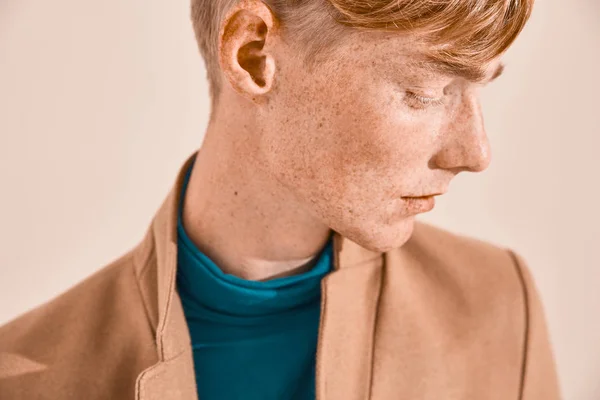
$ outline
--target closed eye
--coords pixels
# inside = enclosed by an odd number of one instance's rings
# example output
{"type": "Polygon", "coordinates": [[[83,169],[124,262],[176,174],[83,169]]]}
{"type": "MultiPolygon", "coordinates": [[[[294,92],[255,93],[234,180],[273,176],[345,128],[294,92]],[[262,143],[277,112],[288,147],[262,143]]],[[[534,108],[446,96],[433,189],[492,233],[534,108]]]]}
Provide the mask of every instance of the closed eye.
{"type": "Polygon", "coordinates": [[[407,104],[411,107],[417,109],[422,109],[439,105],[443,104],[444,100],[444,96],[436,98],[422,96],[410,91],[406,91],[404,97],[407,104]]]}

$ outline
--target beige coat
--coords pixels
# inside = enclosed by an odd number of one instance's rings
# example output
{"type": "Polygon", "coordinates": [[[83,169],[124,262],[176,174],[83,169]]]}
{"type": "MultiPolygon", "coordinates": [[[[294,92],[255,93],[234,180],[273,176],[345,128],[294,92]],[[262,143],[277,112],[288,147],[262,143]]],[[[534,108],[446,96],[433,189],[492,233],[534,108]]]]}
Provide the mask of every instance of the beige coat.
{"type": "MultiPolygon", "coordinates": [[[[531,276],[522,259],[512,251],[470,238],[453,234],[423,223],[417,223],[411,239],[402,247],[382,254],[369,251],[336,233],[334,237],[334,270],[322,283],[322,309],[317,354],[316,391],[318,400],[553,400],[560,398],[553,357],[548,338],[543,309],[531,276]]],[[[185,172],[193,159],[191,155],[182,167],[172,190],[158,211],[142,241],[134,248],[60,296],[0,327],[0,399],[86,399],[192,400],[197,398],[190,338],[175,284],[177,241],[176,237],[177,207],[185,172]]]]}

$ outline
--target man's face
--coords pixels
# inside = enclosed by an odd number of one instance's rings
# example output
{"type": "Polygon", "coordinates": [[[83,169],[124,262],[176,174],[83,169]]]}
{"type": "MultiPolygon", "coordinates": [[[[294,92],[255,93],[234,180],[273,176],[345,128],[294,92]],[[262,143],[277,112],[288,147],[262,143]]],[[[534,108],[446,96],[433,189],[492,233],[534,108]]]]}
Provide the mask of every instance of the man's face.
{"type": "MultiPolygon", "coordinates": [[[[338,47],[332,60],[309,72],[298,64],[292,46],[280,50],[275,59],[277,70],[268,104],[261,108],[259,118],[263,127],[258,137],[260,142],[258,158],[271,176],[288,189],[312,212],[333,229],[366,247],[383,251],[402,245],[411,234],[415,215],[426,210],[424,201],[418,202],[405,198],[424,196],[446,192],[453,177],[462,171],[483,171],[490,163],[490,150],[484,127],[477,91],[481,86],[456,76],[442,75],[414,65],[421,59],[416,46],[410,39],[384,32],[370,33],[338,47]]],[[[496,60],[485,68],[491,76],[500,64],[496,60]]]]}

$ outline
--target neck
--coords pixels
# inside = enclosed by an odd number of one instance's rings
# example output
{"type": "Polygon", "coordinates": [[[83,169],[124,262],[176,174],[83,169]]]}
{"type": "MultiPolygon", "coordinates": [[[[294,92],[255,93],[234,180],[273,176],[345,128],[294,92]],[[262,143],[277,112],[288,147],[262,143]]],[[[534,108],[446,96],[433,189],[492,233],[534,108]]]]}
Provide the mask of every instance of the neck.
{"type": "Polygon", "coordinates": [[[227,124],[212,122],[207,129],[204,142],[196,157],[184,199],[182,219],[187,234],[200,250],[210,258],[226,273],[245,279],[258,281],[293,275],[307,271],[314,265],[318,254],[326,244],[332,231],[297,201],[287,189],[273,181],[248,158],[254,154],[247,141],[240,139],[250,137],[251,131],[228,131],[227,127],[244,127],[249,125],[228,120],[227,124]]]}

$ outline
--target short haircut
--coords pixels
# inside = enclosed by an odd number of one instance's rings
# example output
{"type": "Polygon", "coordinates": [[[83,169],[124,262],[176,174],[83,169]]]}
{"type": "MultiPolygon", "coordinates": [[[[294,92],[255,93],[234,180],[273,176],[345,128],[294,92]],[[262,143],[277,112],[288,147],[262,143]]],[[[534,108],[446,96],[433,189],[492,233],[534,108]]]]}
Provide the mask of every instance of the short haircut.
{"type": "MultiPolygon", "coordinates": [[[[280,22],[280,28],[299,45],[298,50],[305,67],[310,68],[321,57],[325,57],[350,29],[405,32],[413,35],[432,49],[425,57],[449,73],[457,73],[477,80],[482,78],[484,65],[505,51],[512,43],[523,28],[531,13],[534,0],[262,0],[273,12],[280,22]]],[[[218,36],[222,19],[237,0],[191,0],[191,18],[199,49],[205,61],[213,112],[217,104],[221,88],[218,54],[218,36]]]]}

